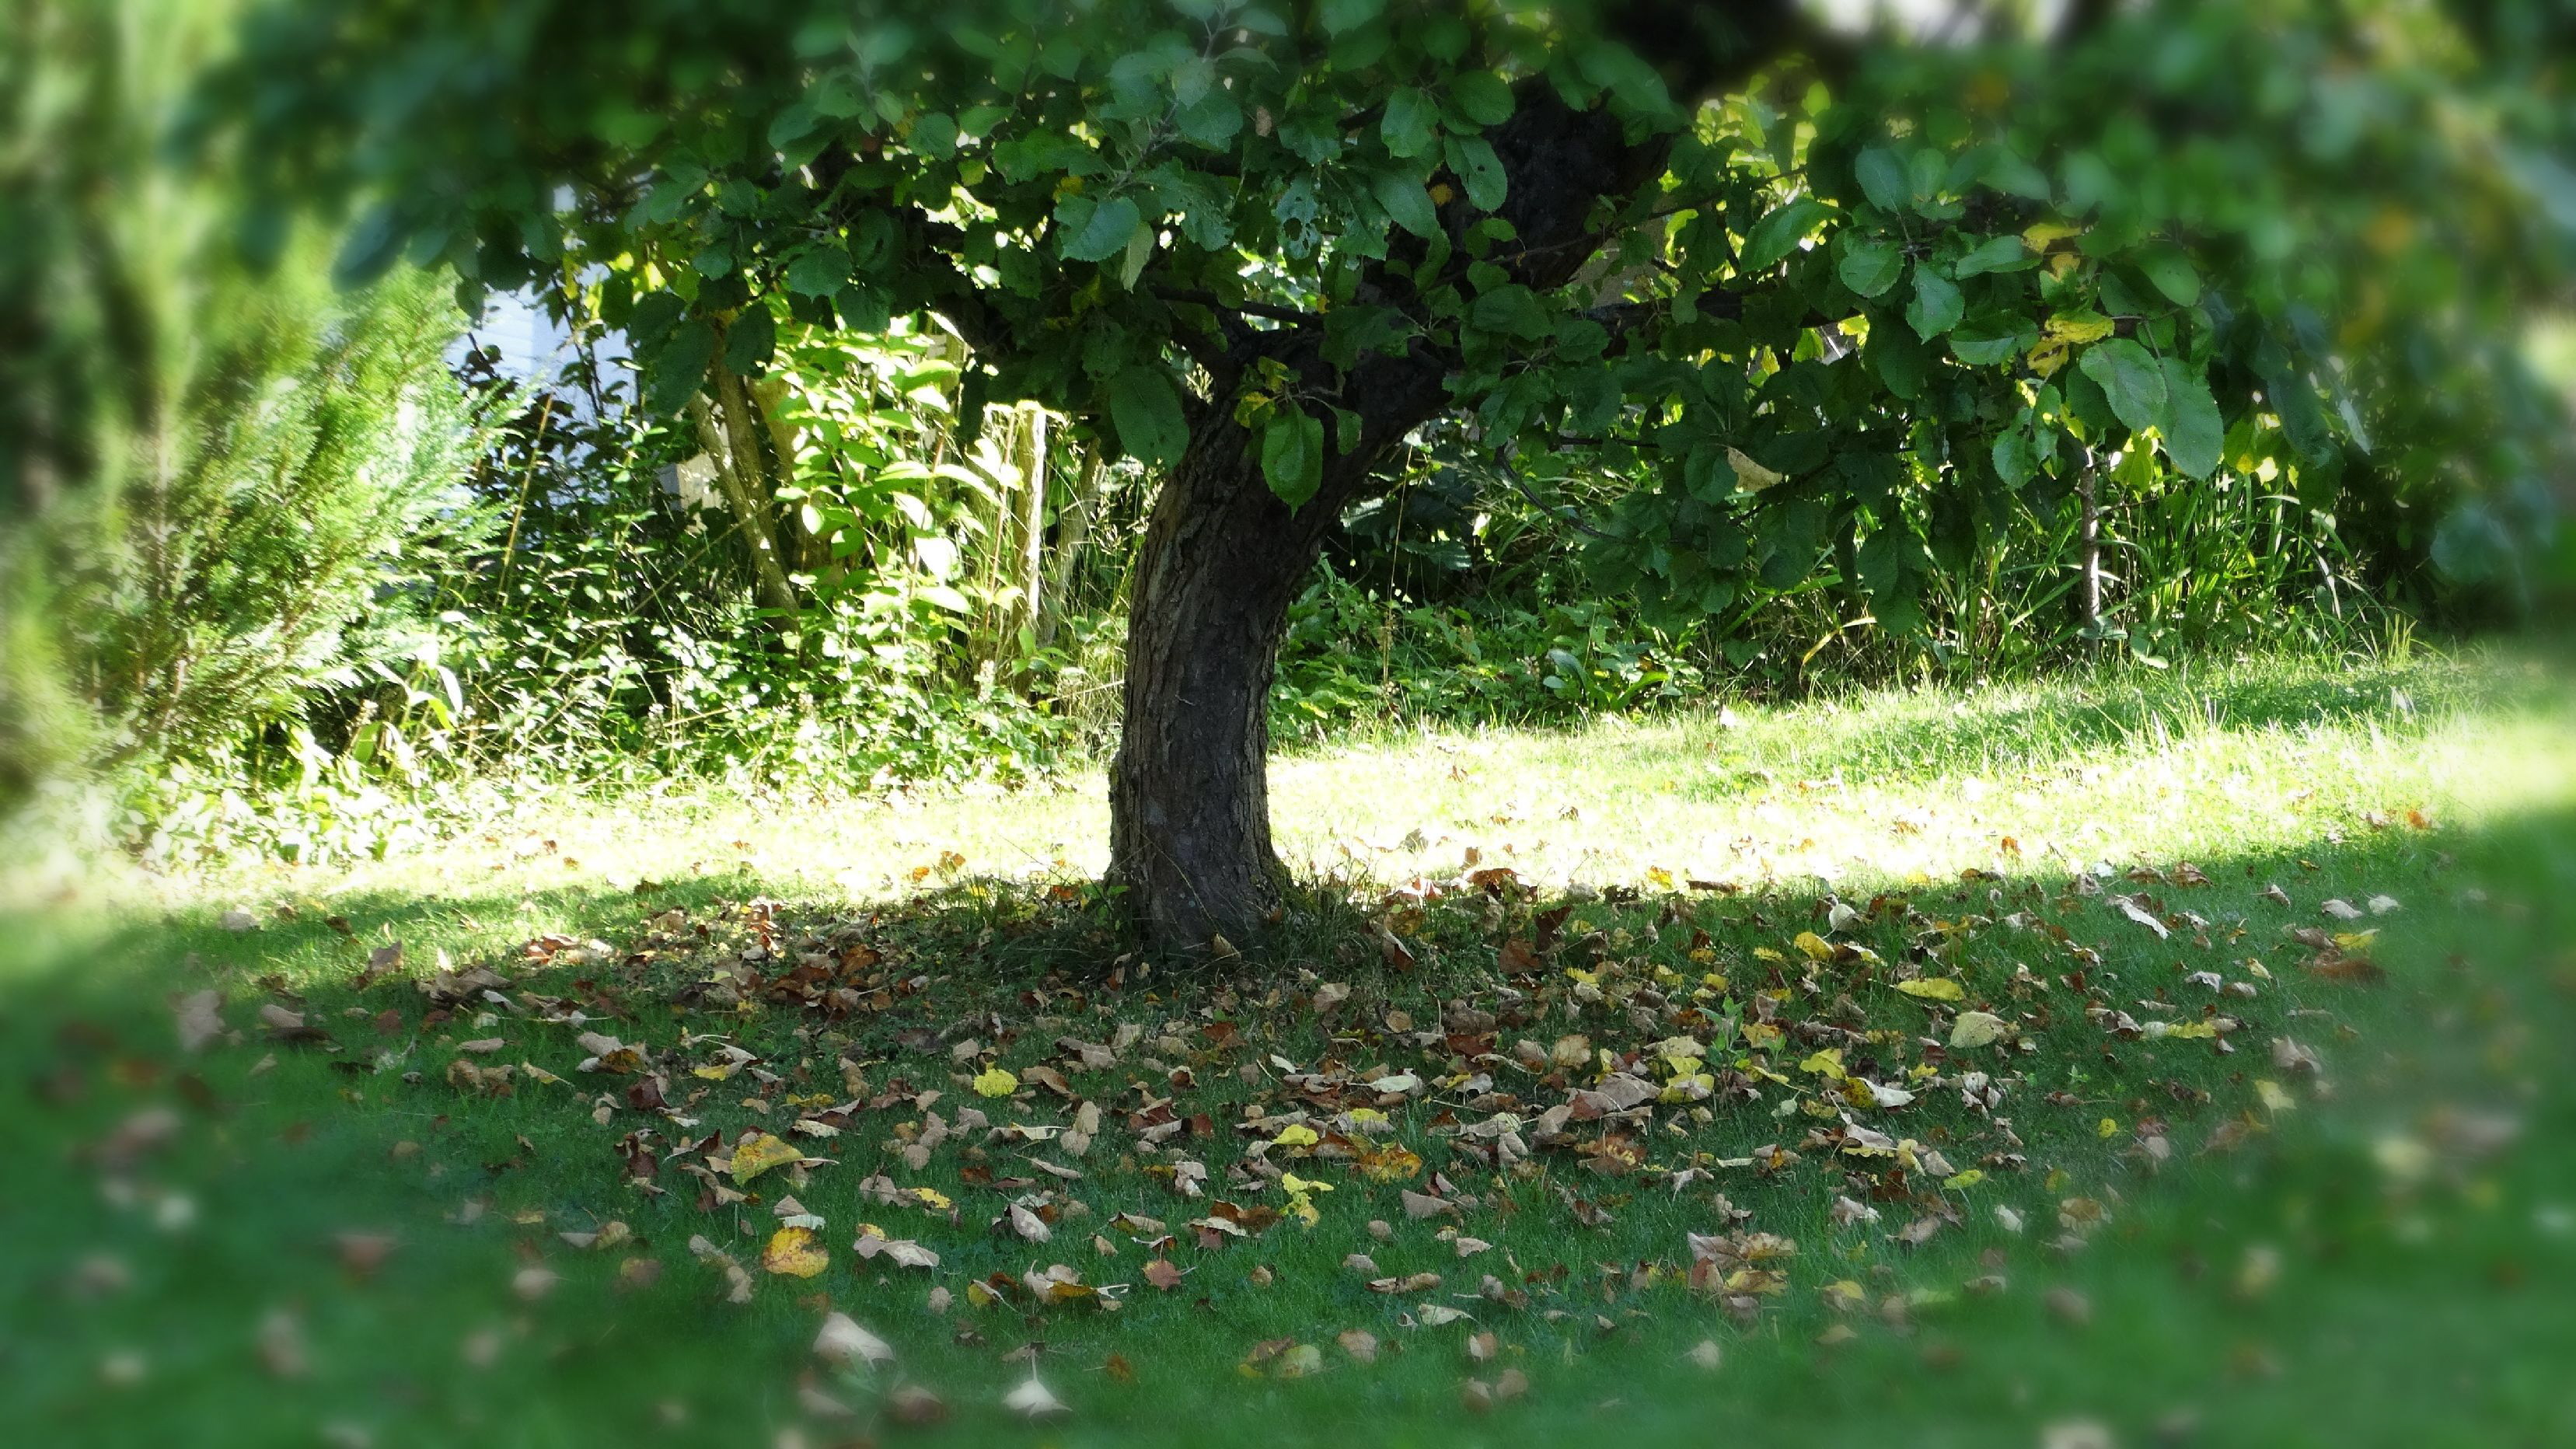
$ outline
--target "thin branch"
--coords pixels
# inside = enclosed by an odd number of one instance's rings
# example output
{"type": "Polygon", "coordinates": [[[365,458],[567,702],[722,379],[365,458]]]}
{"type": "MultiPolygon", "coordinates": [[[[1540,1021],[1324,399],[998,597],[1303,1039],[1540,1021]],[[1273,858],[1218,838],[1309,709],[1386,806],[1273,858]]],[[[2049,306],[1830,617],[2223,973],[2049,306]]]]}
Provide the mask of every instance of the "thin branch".
{"type": "Polygon", "coordinates": [[[1301,326],[1321,321],[1318,314],[1294,308],[1250,301],[1228,302],[1220,299],[1212,290],[1156,287],[1153,294],[1168,301],[1205,307],[1217,311],[1264,318],[1301,326]]]}
{"type": "Polygon", "coordinates": [[[1495,469],[1507,481],[1530,503],[1542,512],[1583,534],[1596,539],[1610,540],[1615,537],[1586,524],[1570,507],[1561,512],[1536,494],[1513,468],[1498,457],[1494,462],[1495,469]]]}

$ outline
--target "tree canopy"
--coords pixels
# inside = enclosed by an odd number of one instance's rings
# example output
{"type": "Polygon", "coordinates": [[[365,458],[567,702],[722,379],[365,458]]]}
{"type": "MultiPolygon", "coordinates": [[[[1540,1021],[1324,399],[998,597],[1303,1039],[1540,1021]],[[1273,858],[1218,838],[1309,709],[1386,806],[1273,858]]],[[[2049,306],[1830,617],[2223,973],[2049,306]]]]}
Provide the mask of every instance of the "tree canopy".
{"type": "MultiPolygon", "coordinates": [[[[2121,469],[2279,489],[2418,540],[2564,468],[2558,407],[2516,351],[2518,311],[2563,287],[2576,236],[2562,7],[2314,0],[2268,5],[1967,7],[1932,30],[1832,29],[1795,5],[1253,3],[1153,0],[892,7],[656,0],[621,8],[403,0],[354,10],[290,0],[263,11],[211,111],[249,118],[243,151],[279,213],[314,196],[362,201],[342,262],[352,280],[404,261],[453,269],[465,291],[530,288],[626,330],[662,411],[768,367],[781,320],[872,332],[899,315],[936,315],[973,349],[968,399],[1040,399],[1172,477],[1139,572],[1116,866],[1163,935],[1193,943],[1253,924],[1273,899],[1257,728],[1282,598],[1266,579],[1310,564],[1323,517],[1383,487],[1390,451],[1440,420],[1496,475],[1537,494],[1577,470],[1623,480],[1617,504],[1586,524],[1592,577],[1679,617],[1831,569],[1883,628],[1908,629],[1924,579],[1957,563],[2001,499],[2055,496],[2121,469]],[[1211,738],[1181,717],[1195,709],[1230,720],[1211,738]]],[[[2444,542],[2462,566],[2497,551],[2492,519],[2444,542]]]]}

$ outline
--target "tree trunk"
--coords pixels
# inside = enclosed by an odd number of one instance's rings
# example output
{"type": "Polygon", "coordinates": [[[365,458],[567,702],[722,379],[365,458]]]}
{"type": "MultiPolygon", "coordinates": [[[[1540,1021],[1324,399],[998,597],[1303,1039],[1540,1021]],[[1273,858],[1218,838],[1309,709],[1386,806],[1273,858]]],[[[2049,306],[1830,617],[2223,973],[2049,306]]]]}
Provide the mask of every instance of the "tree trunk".
{"type": "Polygon", "coordinates": [[[779,615],[775,626],[783,632],[792,629],[798,606],[792,587],[777,556],[767,513],[756,494],[757,477],[744,477],[742,453],[748,450],[739,445],[747,439],[747,420],[738,425],[730,415],[721,431],[716,425],[703,398],[692,398],[689,407],[700,445],[711,459],[719,486],[735,516],[751,558],[755,587],[764,604],[779,615]]]}
{"type": "Polygon", "coordinates": [[[1025,411],[1021,441],[1021,470],[1023,489],[1017,535],[1017,599],[1010,647],[1015,657],[1024,660],[1033,649],[1041,604],[1045,507],[1048,488],[1048,413],[1033,405],[1025,411]]]}
{"type": "Polygon", "coordinates": [[[1128,892],[1131,910],[1150,936],[1166,946],[1217,951],[1249,939],[1275,910],[1284,871],[1272,844],[1266,786],[1269,698],[1288,608],[1318,558],[1324,532],[1383,444],[1334,459],[1324,492],[1293,513],[1265,484],[1243,430],[1219,413],[1202,421],[1155,502],[1137,557],[1130,605],[1122,737],[1109,779],[1113,837],[1110,879],[1128,892]]]}

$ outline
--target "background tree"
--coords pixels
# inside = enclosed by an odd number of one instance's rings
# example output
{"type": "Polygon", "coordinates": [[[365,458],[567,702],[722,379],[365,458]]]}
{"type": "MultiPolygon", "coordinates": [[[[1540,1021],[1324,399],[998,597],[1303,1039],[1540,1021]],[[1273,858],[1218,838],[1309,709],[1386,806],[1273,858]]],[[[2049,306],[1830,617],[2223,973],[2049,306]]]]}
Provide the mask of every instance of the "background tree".
{"type": "Polygon", "coordinates": [[[1038,399],[1164,474],[1132,587],[1123,738],[1112,775],[1113,872],[1156,937],[1185,946],[1253,931],[1279,902],[1262,769],[1273,661],[1288,605],[1342,511],[1386,486],[1391,452],[1444,416],[1516,486],[1538,490],[1578,469],[1623,480],[1587,551],[1596,580],[1678,618],[1831,566],[1856,605],[1903,629],[1927,577],[1968,551],[2013,496],[2255,477],[2324,507],[2349,497],[2429,536],[2437,489],[2500,497],[2557,467],[2554,410],[2514,353],[2513,308],[2565,275],[2576,181],[2553,156],[2567,125],[2562,12],[2542,5],[2439,9],[2353,0],[2258,7],[2076,5],[2045,35],[2016,7],[1964,11],[1938,36],[1820,34],[1793,4],[1564,6],[1170,3],[956,5],[866,16],[842,6],[650,0],[609,15],[562,2],[480,7],[412,0],[357,10],[292,2],[267,9],[214,106],[250,120],[278,207],[310,195],[367,197],[343,261],[354,280],[404,259],[453,267],[466,291],[534,285],[629,332],[663,411],[709,406],[745,441],[781,319],[865,331],[935,312],[973,349],[959,422],[974,428],[986,400],[1038,399]]]}
{"type": "Polygon", "coordinates": [[[67,768],[111,761],[167,761],[222,752],[248,732],[298,718],[322,682],[409,652],[414,625],[396,592],[405,548],[473,535],[458,485],[482,439],[444,357],[464,320],[437,280],[412,273],[346,293],[329,280],[335,237],[308,223],[281,225],[267,267],[246,266],[229,233],[232,197],[217,159],[185,175],[162,164],[171,127],[208,60],[230,47],[231,4],[40,3],[13,9],[0,43],[0,93],[13,103],[0,153],[0,202],[14,218],[0,244],[0,378],[11,401],[0,430],[0,802],[67,768]]]}

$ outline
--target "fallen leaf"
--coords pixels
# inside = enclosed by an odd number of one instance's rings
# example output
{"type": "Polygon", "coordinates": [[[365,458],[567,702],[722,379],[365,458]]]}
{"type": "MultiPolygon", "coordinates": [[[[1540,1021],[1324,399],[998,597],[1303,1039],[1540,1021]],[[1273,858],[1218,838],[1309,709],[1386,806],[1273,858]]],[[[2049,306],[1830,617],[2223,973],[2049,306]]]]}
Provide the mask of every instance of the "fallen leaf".
{"type": "Polygon", "coordinates": [[[174,1023],[182,1052],[194,1054],[221,1035],[226,1030],[219,1013],[222,1000],[220,992],[208,989],[176,997],[172,1000],[174,1023]]]}
{"type": "Polygon", "coordinates": [[[938,1253],[912,1240],[888,1239],[864,1225],[853,1250],[863,1261],[883,1256],[899,1266],[924,1269],[936,1268],[940,1261],[938,1253]]]}
{"type": "Polygon", "coordinates": [[[2002,1038],[2008,1030],[2008,1024],[1998,1016],[1983,1011],[1966,1011],[1957,1016],[1947,1043],[1952,1049],[1972,1049],[1987,1046],[2002,1038]]]}
{"type": "Polygon", "coordinates": [[[1030,1420],[1062,1416],[1070,1411],[1033,1373],[1029,1378],[1004,1398],[1004,1406],[1030,1420]]]}
{"type": "Polygon", "coordinates": [[[761,1265],[768,1273],[812,1279],[822,1273],[829,1265],[829,1257],[812,1230],[799,1227],[783,1227],[772,1235],[763,1251],[761,1265]]]}
{"type": "Polygon", "coordinates": [[[1964,987],[1954,978],[1927,977],[1897,982],[1896,990],[1919,999],[1946,1001],[1959,1001],[1964,999],[1964,987]]]}
{"type": "Polygon", "coordinates": [[[737,1184],[746,1183],[773,1168],[803,1159],[803,1151],[779,1137],[764,1133],[753,1132],[737,1142],[732,1156],[730,1174],[737,1184]]]}
{"type": "Polygon", "coordinates": [[[894,1353],[890,1345],[841,1312],[835,1311],[827,1315],[813,1344],[813,1353],[827,1361],[842,1364],[864,1363],[872,1366],[893,1361],[894,1353]]]}
{"type": "Polygon", "coordinates": [[[2126,918],[2151,930],[2160,940],[2169,938],[2170,930],[2161,920],[2141,906],[2134,897],[2114,896],[2112,900],[2126,918]]]}
{"type": "Polygon", "coordinates": [[[924,1426],[938,1423],[946,1419],[948,1412],[945,1402],[929,1389],[916,1385],[907,1385],[895,1390],[888,1398],[888,1407],[895,1421],[912,1426],[924,1426]]]}

